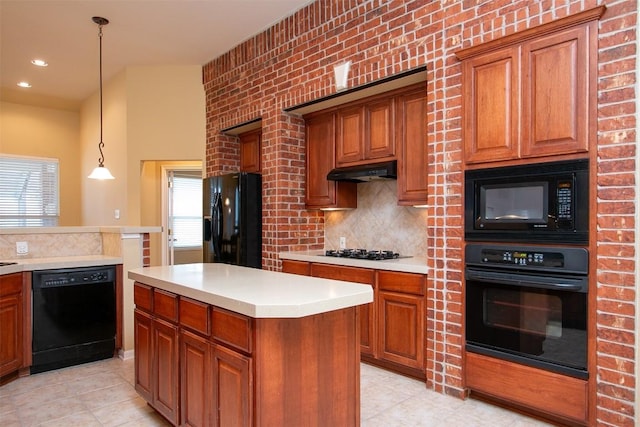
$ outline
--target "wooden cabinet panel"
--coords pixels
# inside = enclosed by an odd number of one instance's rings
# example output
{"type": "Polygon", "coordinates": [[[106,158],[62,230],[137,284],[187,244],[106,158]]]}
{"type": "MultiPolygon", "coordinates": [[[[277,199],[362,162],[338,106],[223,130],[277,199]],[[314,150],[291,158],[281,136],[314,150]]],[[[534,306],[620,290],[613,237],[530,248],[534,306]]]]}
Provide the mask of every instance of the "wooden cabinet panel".
{"type": "Polygon", "coordinates": [[[153,289],[153,313],[158,316],[175,323],[178,323],[178,299],[177,295],[158,289],[153,289]]]}
{"type": "Polygon", "coordinates": [[[180,325],[205,336],[209,336],[211,332],[210,323],[210,305],[184,297],[180,297],[179,302],[179,313],[180,325]]]}
{"type": "Polygon", "coordinates": [[[252,318],[216,307],[212,308],[212,333],[214,340],[222,343],[249,354],[252,352],[253,348],[252,336],[253,324],[252,318]]]}
{"type": "Polygon", "coordinates": [[[395,155],[394,130],[394,115],[393,106],[394,102],[393,98],[386,98],[381,100],[366,103],[364,107],[364,158],[377,161],[387,158],[392,159],[395,155]]]}
{"type": "Polygon", "coordinates": [[[364,140],[363,109],[361,105],[356,107],[341,109],[336,113],[337,128],[336,135],[336,164],[338,167],[345,166],[364,159],[364,140]]]}
{"type": "Polygon", "coordinates": [[[153,392],[153,398],[154,408],[175,425],[179,422],[179,381],[178,330],[177,326],[160,319],[154,319],[152,331],[153,337],[153,364],[154,368],[153,377],[154,381],[153,392]]]}
{"type": "Polygon", "coordinates": [[[22,290],[23,286],[22,277],[22,272],[0,276],[0,377],[16,371],[23,367],[24,362],[23,357],[24,352],[23,345],[24,318],[23,305],[23,295],[22,290]]]}
{"type": "Polygon", "coordinates": [[[400,95],[396,100],[396,117],[395,121],[396,143],[398,147],[398,205],[407,205],[426,204],[428,192],[428,162],[426,95],[426,90],[423,84],[419,84],[411,93],[400,95]]]}
{"type": "Polygon", "coordinates": [[[306,168],[305,191],[305,201],[306,207],[311,209],[324,208],[355,208],[357,204],[357,188],[355,183],[328,181],[326,177],[330,170],[334,168],[335,162],[335,130],[334,119],[335,115],[331,113],[316,116],[306,119],[306,168]]]}
{"type": "Polygon", "coordinates": [[[520,72],[519,47],[509,47],[467,60],[463,64],[463,101],[465,161],[469,163],[491,162],[518,158],[519,124],[520,101],[519,92],[520,72]]]}
{"type": "Polygon", "coordinates": [[[282,272],[295,274],[309,276],[310,274],[310,263],[308,262],[289,260],[282,260],[282,272]]]}
{"type": "Polygon", "coordinates": [[[251,359],[218,345],[213,346],[211,366],[213,374],[212,406],[211,425],[225,427],[229,426],[248,427],[252,425],[252,416],[253,400],[251,368],[251,359]]]}
{"type": "Polygon", "coordinates": [[[239,135],[240,151],[240,170],[244,172],[259,173],[261,172],[261,144],[262,132],[261,129],[244,133],[239,135]]]}
{"type": "Polygon", "coordinates": [[[530,157],[588,151],[589,138],[588,101],[589,56],[587,34],[584,27],[578,27],[531,41],[523,46],[523,73],[527,78],[523,78],[523,91],[522,144],[521,153],[522,157],[530,157]]]}
{"type": "Polygon", "coordinates": [[[588,382],[586,381],[486,356],[467,352],[465,356],[465,374],[466,386],[472,390],[478,391],[490,396],[519,404],[552,415],[562,417],[569,420],[583,424],[588,420],[588,382]]]}
{"type": "Polygon", "coordinates": [[[426,276],[419,274],[399,272],[381,270],[377,272],[378,276],[378,286],[380,290],[413,294],[425,296],[426,290],[426,276]]]}
{"type": "Polygon", "coordinates": [[[153,366],[152,325],[152,320],[151,315],[136,308],[134,311],[134,338],[135,370],[135,389],[147,402],[152,402],[153,398],[153,379],[154,371],[153,366]]]}
{"type": "Polygon", "coordinates": [[[180,408],[181,426],[208,426],[210,418],[211,384],[211,346],[207,339],[185,331],[181,331],[180,336],[180,397],[181,401],[180,408]]]}
{"type": "Polygon", "coordinates": [[[378,296],[379,346],[378,344],[380,358],[406,366],[420,369],[424,369],[424,322],[425,310],[424,297],[420,296],[384,291],[379,291],[378,296]]]}

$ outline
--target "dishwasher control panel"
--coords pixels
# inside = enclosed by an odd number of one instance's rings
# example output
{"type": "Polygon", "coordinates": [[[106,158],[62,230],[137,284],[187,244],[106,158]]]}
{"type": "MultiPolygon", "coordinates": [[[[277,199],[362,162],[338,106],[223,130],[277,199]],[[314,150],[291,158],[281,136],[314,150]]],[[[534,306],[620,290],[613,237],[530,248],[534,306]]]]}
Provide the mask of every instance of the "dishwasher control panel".
{"type": "Polygon", "coordinates": [[[49,270],[34,271],[33,276],[33,288],[44,288],[70,286],[87,284],[115,282],[115,267],[101,267],[89,267],[49,270]]]}

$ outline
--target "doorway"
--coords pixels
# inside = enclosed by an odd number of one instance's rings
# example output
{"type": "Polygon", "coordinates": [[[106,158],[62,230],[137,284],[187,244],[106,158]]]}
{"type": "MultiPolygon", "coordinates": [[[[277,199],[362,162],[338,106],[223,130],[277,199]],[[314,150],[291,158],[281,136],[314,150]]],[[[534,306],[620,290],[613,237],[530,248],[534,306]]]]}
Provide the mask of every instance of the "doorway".
{"type": "Polygon", "coordinates": [[[163,265],[172,265],[202,262],[202,172],[201,167],[191,166],[162,165],[162,210],[163,242],[162,249],[163,265]]]}

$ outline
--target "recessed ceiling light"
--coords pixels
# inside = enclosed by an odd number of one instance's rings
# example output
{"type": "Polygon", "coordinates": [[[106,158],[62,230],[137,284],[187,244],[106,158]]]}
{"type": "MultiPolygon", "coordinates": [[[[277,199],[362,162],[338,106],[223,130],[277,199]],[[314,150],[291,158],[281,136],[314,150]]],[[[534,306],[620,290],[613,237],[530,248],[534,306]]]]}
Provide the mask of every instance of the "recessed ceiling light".
{"type": "Polygon", "coordinates": [[[33,59],[31,62],[32,64],[40,67],[44,67],[48,66],[48,64],[45,60],[39,59],[33,59]]]}
{"type": "Polygon", "coordinates": [[[30,88],[31,86],[31,84],[27,82],[23,81],[20,82],[16,84],[19,85],[17,86],[24,88],[30,88]]]}

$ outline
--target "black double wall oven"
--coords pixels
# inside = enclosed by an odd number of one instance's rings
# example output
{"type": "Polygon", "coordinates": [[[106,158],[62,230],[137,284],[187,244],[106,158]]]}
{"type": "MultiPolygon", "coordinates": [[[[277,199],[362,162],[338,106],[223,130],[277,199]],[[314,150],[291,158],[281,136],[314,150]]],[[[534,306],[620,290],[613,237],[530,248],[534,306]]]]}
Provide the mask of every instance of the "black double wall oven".
{"type": "Polygon", "coordinates": [[[588,160],[571,161],[466,171],[465,178],[465,321],[466,350],[582,379],[588,378],[587,359],[588,280],[589,254],[587,249],[589,216],[588,189],[588,160]]]}

